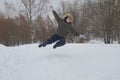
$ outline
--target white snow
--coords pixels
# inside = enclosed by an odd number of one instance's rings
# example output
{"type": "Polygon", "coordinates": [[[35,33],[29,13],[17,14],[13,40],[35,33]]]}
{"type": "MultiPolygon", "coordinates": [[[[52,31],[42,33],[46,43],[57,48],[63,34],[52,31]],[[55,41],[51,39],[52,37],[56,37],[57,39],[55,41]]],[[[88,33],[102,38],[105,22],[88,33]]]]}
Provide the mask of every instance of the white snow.
{"type": "Polygon", "coordinates": [[[38,44],[30,44],[32,45],[27,45],[16,47],[6,47],[2,45],[0,45],[0,80],[120,80],[120,45],[118,44],[73,44],[66,44],[65,46],[55,49],[52,48],[53,45],[48,45],[47,47],[43,48],[38,48],[38,44]]]}

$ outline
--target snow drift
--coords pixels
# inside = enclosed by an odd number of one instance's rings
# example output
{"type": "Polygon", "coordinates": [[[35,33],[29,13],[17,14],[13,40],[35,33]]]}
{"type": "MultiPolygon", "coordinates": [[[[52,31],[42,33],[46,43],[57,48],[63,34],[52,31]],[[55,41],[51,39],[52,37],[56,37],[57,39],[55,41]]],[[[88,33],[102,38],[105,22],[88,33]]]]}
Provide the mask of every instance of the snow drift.
{"type": "Polygon", "coordinates": [[[62,47],[55,49],[52,48],[53,45],[48,45],[47,47],[43,48],[38,48],[38,44],[30,44],[32,45],[27,45],[16,47],[6,47],[2,45],[0,45],[0,80],[120,80],[120,45],[118,44],[107,45],[103,44],[68,44],[62,47]]]}

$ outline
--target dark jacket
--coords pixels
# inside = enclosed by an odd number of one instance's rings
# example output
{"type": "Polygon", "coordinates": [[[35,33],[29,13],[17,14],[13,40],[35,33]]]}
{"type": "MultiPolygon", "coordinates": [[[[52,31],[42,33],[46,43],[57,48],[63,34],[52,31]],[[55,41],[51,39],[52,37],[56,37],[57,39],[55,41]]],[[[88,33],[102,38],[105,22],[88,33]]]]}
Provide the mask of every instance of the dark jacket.
{"type": "Polygon", "coordinates": [[[56,12],[56,11],[53,10],[53,14],[58,24],[58,27],[56,33],[57,34],[63,37],[66,37],[68,34],[70,32],[75,35],[78,36],[79,36],[79,33],[75,31],[71,24],[65,22],[65,20],[60,18],[56,12]]]}

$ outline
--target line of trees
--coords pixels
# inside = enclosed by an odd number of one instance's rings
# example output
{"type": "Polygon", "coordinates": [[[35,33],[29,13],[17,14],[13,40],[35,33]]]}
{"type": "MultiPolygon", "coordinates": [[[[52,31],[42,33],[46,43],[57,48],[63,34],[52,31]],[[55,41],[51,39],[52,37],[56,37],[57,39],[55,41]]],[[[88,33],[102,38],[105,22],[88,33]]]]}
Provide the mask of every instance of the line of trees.
{"type": "Polygon", "coordinates": [[[42,17],[43,15],[41,14],[45,14],[47,11],[47,6],[49,2],[48,0],[21,0],[21,5],[23,8],[19,10],[17,10],[14,6],[9,3],[5,2],[6,11],[7,11],[6,15],[0,11],[0,43],[1,43],[7,46],[12,46],[24,44],[39,42],[41,42],[51,35],[55,30],[53,21],[52,20],[49,16],[43,17],[42,17]],[[10,13],[12,13],[12,11],[14,15],[14,12],[18,14],[17,15],[13,17],[10,13]]]}
{"type": "MultiPolygon", "coordinates": [[[[76,37],[70,34],[67,39],[68,42],[84,42],[83,40],[89,41],[87,40],[89,40],[98,38],[102,40],[106,43],[112,43],[116,40],[119,44],[120,42],[120,0],[85,0],[84,2],[79,0],[74,0],[73,2],[63,1],[61,1],[60,7],[56,9],[59,15],[62,17],[65,12],[69,12],[73,15],[74,19],[73,25],[75,29],[83,35],[87,37],[86,38],[81,40],[80,36],[76,38],[76,37]]],[[[44,41],[47,38],[54,33],[57,25],[55,21],[56,20],[51,19],[51,17],[47,15],[43,17],[43,14],[49,12],[49,0],[21,0],[21,4],[22,8],[18,10],[14,6],[9,3],[5,2],[6,11],[8,12],[4,13],[1,10],[0,13],[0,43],[5,45],[8,46],[13,46],[18,45],[44,41]],[[15,13],[18,14],[13,17],[10,13],[15,14],[15,13]]]]}
{"type": "Polygon", "coordinates": [[[113,43],[114,41],[118,41],[116,42],[120,43],[120,0],[99,0],[95,2],[89,1],[88,0],[86,4],[85,2],[84,9],[86,10],[86,14],[85,12],[84,16],[89,18],[86,19],[89,20],[88,26],[90,26],[88,27],[92,26],[92,30],[96,31],[95,32],[95,36],[94,37],[104,38],[103,39],[105,43],[113,43]]]}
{"type": "Polygon", "coordinates": [[[41,42],[47,38],[55,31],[54,25],[52,21],[48,15],[48,17],[44,19],[40,17],[36,19],[33,23],[34,29],[35,31],[34,36],[35,34],[34,41],[32,41],[32,37],[33,35],[31,26],[29,25],[26,19],[23,15],[20,14],[20,15],[14,18],[12,18],[0,17],[0,43],[1,43],[7,46],[13,46],[18,45],[31,43],[35,42],[39,42],[39,41],[41,42]]]}

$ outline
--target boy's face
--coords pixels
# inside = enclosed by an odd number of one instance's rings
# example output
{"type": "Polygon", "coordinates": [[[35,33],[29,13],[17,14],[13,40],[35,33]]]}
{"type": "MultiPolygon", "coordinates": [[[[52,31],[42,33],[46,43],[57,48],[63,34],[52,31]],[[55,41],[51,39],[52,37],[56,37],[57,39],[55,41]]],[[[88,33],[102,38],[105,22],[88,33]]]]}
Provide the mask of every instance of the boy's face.
{"type": "Polygon", "coordinates": [[[68,17],[66,20],[67,23],[72,23],[72,20],[68,17]]]}

